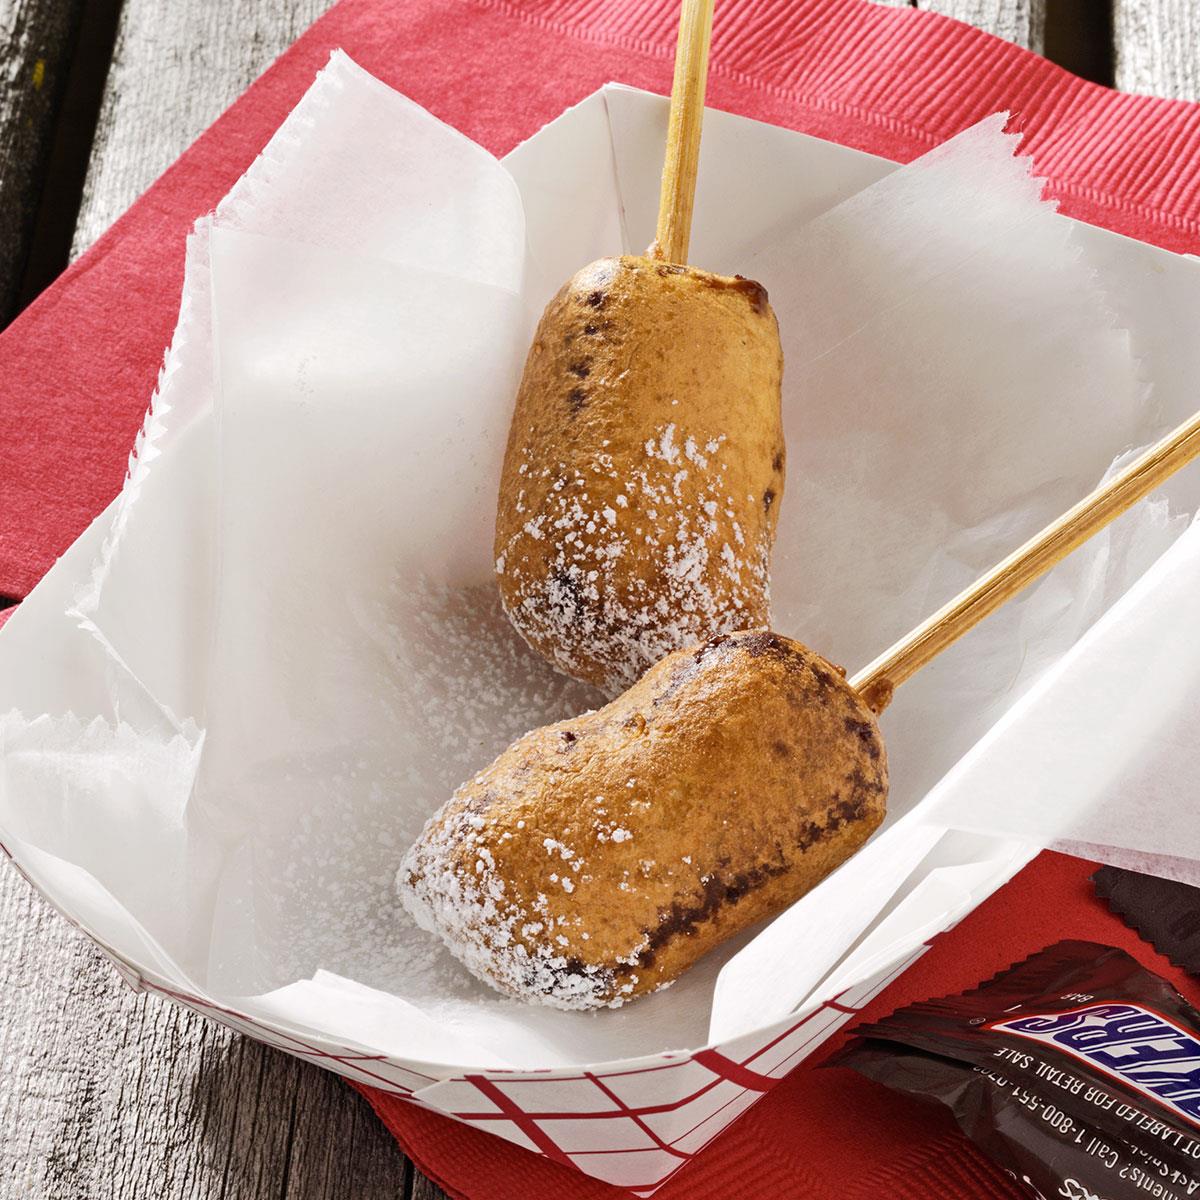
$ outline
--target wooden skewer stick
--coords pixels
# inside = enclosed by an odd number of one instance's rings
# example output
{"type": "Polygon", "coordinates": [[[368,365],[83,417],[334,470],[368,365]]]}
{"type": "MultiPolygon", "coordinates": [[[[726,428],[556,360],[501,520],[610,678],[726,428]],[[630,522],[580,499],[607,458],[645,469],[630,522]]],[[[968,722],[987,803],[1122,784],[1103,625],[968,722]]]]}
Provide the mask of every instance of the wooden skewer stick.
{"type": "Polygon", "coordinates": [[[690,238],[704,107],[714,0],[682,0],[682,4],[655,244],[651,249],[651,256],[678,264],[686,264],[690,238]]]}
{"type": "Polygon", "coordinates": [[[1151,492],[1182,467],[1200,455],[1200,413],[1196,414],[1010,555],[850,679],[850,683],[877,713],[887,706],[894,689],[1004,603],[1151,492]]]}

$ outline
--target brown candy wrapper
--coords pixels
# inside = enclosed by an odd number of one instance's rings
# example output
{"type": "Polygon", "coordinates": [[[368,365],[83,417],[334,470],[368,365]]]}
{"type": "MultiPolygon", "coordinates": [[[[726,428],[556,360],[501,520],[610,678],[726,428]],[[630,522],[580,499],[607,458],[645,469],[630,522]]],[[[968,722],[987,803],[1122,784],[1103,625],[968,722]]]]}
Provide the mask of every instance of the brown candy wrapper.
{"type": "Polygon", "coordinates": [[[1112,911],[1175,965],[1200,978],[1200,888],[1178,882],[1115,867],[1102,867],[1091,878],[1098,896],[1106,902],[1112,911]]]}
{"type": "Polygon", "coordinates": [[[940,1102],[950,1108],[964,1133],[1037,1197],[1075,1200],[1181,1200],[1200,1195],[1200,1015],[1174,988],[1118,949],[1087,942],[1062,941],[1032,956],[970,992],[911,1005],[878,1022],[857,1027],[859,1037],[826,1064],[847,1066],[900,1092],[940,1102]]]}

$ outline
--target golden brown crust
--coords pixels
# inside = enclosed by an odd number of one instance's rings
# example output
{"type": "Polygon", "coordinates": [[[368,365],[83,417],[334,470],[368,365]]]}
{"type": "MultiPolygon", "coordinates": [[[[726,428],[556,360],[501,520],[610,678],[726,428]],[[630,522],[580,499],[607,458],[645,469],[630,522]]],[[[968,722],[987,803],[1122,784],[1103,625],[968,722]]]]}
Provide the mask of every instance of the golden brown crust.
{"type": "Polygon", "coordinates": [[[887,791],[886,755],[874,716],[836,668],[798,643],[765,630],[716,637],[698,648],[669,655],[623,696],[595,713],[532,731],[461,789],[431,821],[401,868],[401,894],[420,923],[436,931],[477,975],[510,994],[570,1009],[612,1005],[663,986],[723,940],[789,905],[858,849],[883,818],[887,791]]]}
{"type": "Polygon", "coordinates": [[[495,537],[496,568],[504,606],[525,640],[560,669],[616,695],[667,653],[713,634],[768,624],[768,563],[786,471],[780,399],[782,358],[776,321],[760,284],[640,258],[598,260],[572,278],[549,304],[539,324],[520,385],[504,463],[495,537]]]}

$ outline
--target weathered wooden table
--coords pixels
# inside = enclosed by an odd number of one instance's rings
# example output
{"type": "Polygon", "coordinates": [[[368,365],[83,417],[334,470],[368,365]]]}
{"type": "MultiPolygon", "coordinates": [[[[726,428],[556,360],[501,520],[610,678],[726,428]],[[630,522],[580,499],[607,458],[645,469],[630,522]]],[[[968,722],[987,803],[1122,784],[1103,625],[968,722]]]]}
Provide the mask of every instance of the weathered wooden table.
{"type": "MultiPolygon", "coordinates": [[[[319,1200],[442,1196],[441,1191],[415,1171],[356,1094],[322,1070],[238,1037],[174,1006],[127,991],[99,953],[40,900],[14,871],[0,864],[0,1200],[319,1200]]],[[[0,324],[72,254],[80,253],[332,0],[0,0],[0,324]]],[[[1094,54],[1118,89],[1200,99],[1200,0],[1111,0],[1031,0],[911,0],[911,4],[964,19],[1071,65],[1090,27],[1094,54]]]]}

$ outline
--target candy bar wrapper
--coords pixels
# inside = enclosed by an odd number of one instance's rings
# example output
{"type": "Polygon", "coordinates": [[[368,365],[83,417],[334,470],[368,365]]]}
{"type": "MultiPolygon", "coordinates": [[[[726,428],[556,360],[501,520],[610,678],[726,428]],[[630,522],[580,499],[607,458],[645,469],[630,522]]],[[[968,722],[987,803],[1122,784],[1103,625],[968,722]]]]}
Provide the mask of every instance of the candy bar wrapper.
{"type": "MultiPolygon", "coordinates": [[[[20,869],[110,954],[128,980],[352,1078],[416,1100],[623,1187],[650,1192],[1035,852],[1054,831],[931,818],[930,790],[1154,571],[1200,501],[1195,481],[1174,481],[903,687],[883,719],[894,774],[889,823],[858,856],[776,920],[723,947],[662,994],[588,1016],[519,1004],[490,992],[407,918],[394,895],[394,871],[413,837],[454,788],[528,728],[597,706],[601,697],[536,660],[502,617],[493,580],[491,530],[501,457],[519,371],[540,309],[566,278],[596,256],[643,250],[652,236],[667,110],[663,98],[609,85],[499,161],[337,54],[240,183],[191,236],[179,323],[122,494],[49,574],[0,633],[0,840],[20,869]]],[[[692,258],[708,268],[760,277],[783,329],[789,467],[773,576],[774,626],[854,669],[1098,482],[1119,456],[1151,440],[1196,402],[1198,264],[1058,217],[999,113],[904,168],[810,138],[713,111],[706,118],[692,258]]],[[[1101,841],[1178,854],[1166,831],[1177,799],[1152,820],[1128,813],[1101,841]]],[[[1123,740],[1131,763],[1147,746],[1140,727],[1123,740]]],[[[961,785],[1004,789],[976,772],[961,785]]]]}
{"type": "Polygon", "coordinates": [[[1173,964],[1200,978],[1200,889],[1175,881],[1115,867],[1103,867],[1093,875],[1092,880],[1098,896],[1122,919],[1173,964]]]}
{"type": "Polygon", "coordinates": [[[937,1101],[951,1109],[962,1131],[1036,1197],[1182,1200],[1200,1189],[1200,1014],[1169,984],[1115,947],[1066,940],[1037,953],[966,994],[911,1005],[878,1022],[856,1027],[857,1038],[826,1065],[849,1067],[908,1096],[937,1101]]]}

